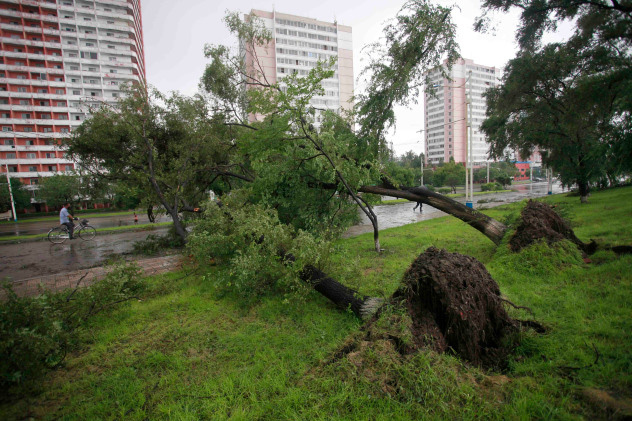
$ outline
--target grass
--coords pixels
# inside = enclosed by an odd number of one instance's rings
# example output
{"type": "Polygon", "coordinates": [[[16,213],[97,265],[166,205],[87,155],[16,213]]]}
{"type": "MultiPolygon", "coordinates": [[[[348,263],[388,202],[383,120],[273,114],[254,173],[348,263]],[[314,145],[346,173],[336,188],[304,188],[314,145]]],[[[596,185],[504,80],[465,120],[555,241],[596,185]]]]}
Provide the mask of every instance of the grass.
{"type": "MultiPolygon", "coordinates": [[[[115,233],[146,230],[152,230],[158,227],[171,225],[173,223],[169,221],[165,222],[142,224],[125,226],[100,228],[96,230],[97,235],[113,234],[115,233]]],[[[46,239],[48,234],[44,233],[42,234],[35,234],[15,236],[4,236],[0,237],[0,244],[5,243],[10,243],[18,241],[24,241],[46,239]]]]}
{"type": "MultiPolygon", "coordinates": [[[[76,215],[80,215],[82,219],[85,218],[93,218],[106,217],[119,216],[132,215],[135,213],[132,211],[106,212],[101,212],[79,211],[76,215]]],[[[35,222],[55,221],[59,219],[59,215],[52,215],[50,216],[38,217],[36,213],[35,216],[31,217],[23,215],[19,215],[18,220],[20,224],[35,222]]],[[[6,224],[15,223],[12,219],[7,221],[0,221],[0,224],[6,224]]]]}
{"type": "MultiPolygon", "coordinates": [[[[632,396],[632,316],[631,256],[618,257],[608,251],[599,251],[588,265],[573,248],[564,243],[552,248],[539,243],[517,254],[509,253],[505,244],[497,247],[481,234],[454,218],[445,217],[383,231],[380,239],[385,252],[376,257],[370,234],[339,241],[327,263],[328,273],[366,295],[390,296],[413,258],[430,245],[474,256],[486,265],[508,300],[533,308],[535,318],[549,327],[547,335],[525,334],[505,373],[485,372],[464,364],[452,356],[423,352],[403,358],[380,343],[359,353],[336,359],[335,354],[350,336],[360,335],[361,324],[352,314],[335,309],[327,300],[314,292],[302,300],[288,300],[281,294],[264,296],[248,307],[236,297],[216,291],[211,281],[217,268],[212,267],[186,277],[181,271],[149,279],[157,294],[95,318],[83,333],[83,346],[68,358],[66,366],[49,374],[38,389],[18,399],[0,404],[0,418],[11,419],[27,417],[70,420],[107,419],[327,420],[494,419],[560,419],[603,418],[617,414],[598,412],[581,397],[587,388],[604,390],[618,400],[632,396]]],[[[621,188],[593,194],[588,205],[579,205],[579,198],[560,195],[545,197],[573,222],[577,235],[585,241],[592,237],[606,244],[632,244],[632,188],[621,188]]],[[[512,220],[519,212],[521,204],[509,204],[485,211],[498,220],[512,220]]],[[[529,318],[523,310],[511,310],[514,317],[529,318]]]]}

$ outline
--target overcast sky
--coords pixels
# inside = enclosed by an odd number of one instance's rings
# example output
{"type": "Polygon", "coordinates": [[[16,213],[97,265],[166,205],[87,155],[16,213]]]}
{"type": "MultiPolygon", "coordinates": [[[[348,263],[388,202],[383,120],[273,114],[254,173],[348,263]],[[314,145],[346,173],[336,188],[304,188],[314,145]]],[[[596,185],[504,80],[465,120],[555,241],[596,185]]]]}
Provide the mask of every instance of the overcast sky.
{"type": "MultiPolygon", "coordinates": [[[[361,50],[365,45],[378,39],[385,21],[395,16],[404,2],[388,0],[277,0],[273,2],[256,0],[141,0],[147,75],[150,84],[164,92],[177,91],[190,95],[197,92],[198,83],[207,62],[203,54],[203,48],[206,43],[236,45],[236,40],[231,37],[221,19],[227,10],[248,13],[252,8],[271,11],[274,7],[278,12],[299,15],[330,22],[337,20],[339,24],[351,26],[353,31],[354,59],[354,72],[356,76],[356,93],[358,89],[357,77],[363,66],[361,50]]],[[[476,16],[480,15],[479,0],[463,0],[457,3],[461,9],[455,9],[453,18],[457,26],[458,41],[462,56],[481,64],[501,68],[514,56],[517,49],[514,36],[518,18],[518,13],[497,15],[495,35],[475,33],[472,28],[476,16]]],[[[423,104],[421,100],[411,109],[400,108],[396,110],[397,122],[396,132],[389,135],[396,153],[401,154],[409,150],[419,153],[423,150],[422,134],[417,132],[423,128],[423,104]]],[[[454,4],[454,1],[436,0],[442,4],[454,4]]],[[[556,39],[559,35],[551,35],[549,39],[556,39]]]]}

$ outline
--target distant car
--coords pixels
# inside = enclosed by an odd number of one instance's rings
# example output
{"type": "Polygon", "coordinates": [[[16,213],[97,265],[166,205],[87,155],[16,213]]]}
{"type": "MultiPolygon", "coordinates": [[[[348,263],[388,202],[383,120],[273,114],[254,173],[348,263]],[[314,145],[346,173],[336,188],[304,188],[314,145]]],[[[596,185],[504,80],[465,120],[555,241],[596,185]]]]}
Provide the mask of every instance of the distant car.
{"type": "Polygon", "coordinates": [[[537,177],[533,177],[533,181],[535,182],[539,182],[546,181],[544,178],[537,177]]]}

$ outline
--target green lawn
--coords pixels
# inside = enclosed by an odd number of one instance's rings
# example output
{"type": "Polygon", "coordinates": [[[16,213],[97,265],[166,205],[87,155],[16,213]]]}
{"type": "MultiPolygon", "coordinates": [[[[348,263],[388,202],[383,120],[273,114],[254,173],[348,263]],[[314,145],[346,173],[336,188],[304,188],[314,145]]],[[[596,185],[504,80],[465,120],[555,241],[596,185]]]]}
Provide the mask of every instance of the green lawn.
{"type": "MultiPolygon", "coordinates": [[[[383,254],[375,256],[371,234],[336,242],[335,252],[326,263],[328,274],[370,296],[390,296],[413,258],[431,245],[474,256],[485,264],[509,301],[533,308],[535,318],[550,328],[545,336],[526,332],[506,372],[486,372],[466,365],[453,356],[424,352],[404,357],[388,349],[387,343],[375,342],[365,349],[337,359],[336,353],[349,337],[361,335],[361,322],[348,312],[341,311],[315,292],[299,301],[281,294],[263,296],[254,304],[245,305],[237,297],[215,290],[212,281],[216,268],[200,269],[194,274],[172,273],[147,280],[159,293],[97,317],[82,331],[81,348],[68,357],[65,367],[50,373],[38,389],[28,396],[0,404],[0,419],[36,418],[74,420],[116,419],[135,420],[155,419],[274,420],[549,419],[603,418],[618,414],[599,412],[583,396],[595,389],[609,393],[619,403],[632,396],[632,256],[617,257],[611,251],[598,251],[587,264],[574,249],[536,245],[516,254],[509,253],[505,244],[498,247],[478,232],[450,216],[382,231],[383,254]]],[[[593,194],[588,205],[580,205],[579,198],[558,195],[545,198],[573,222],[577,236],[586,242],[591,238],[607,244],[632,244],[632,188],[626,187],[593,194]]],[[[511,204],[484,211],[500,221],[510,220],[518,214],[521,204],[511,204]]],[[[515,317],[529,318],[523,310],[510,310],[515,317]]]]}

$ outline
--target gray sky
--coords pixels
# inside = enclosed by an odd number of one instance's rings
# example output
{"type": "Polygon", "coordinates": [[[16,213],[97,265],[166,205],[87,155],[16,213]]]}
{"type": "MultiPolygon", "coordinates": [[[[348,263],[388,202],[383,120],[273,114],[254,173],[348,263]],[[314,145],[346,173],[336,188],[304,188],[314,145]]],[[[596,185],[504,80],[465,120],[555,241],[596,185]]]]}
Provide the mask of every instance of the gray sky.
{"type": "MultiPolygon", "coordinates": [[[[356,79],[363,66],[361,50],[365,45],[378,39],[385,21],[395,16],[404,1],[372,0],[317,0],[313,1],[295,0],[277,0],[273,2],[254,0],[141,0],[147,74],[148,82],[163,92],[179,91],[185,94],[194,94],[206,63],[203,53],[205,43],[236,45],[236,40],[231,37],[222,21],[226,10],[248,13],[252,8],[271,11],[274,7],[278,12],[305,16],[325,21],[337,21],[341,24],[351,26],[353,30],[354,68],[356,79]]],[[[453,18],[457,26],[458,40],[462,56],[481,64],[502,68],[509,59],[513,58],[517,49],[514,35],[518,19],[518,13],[497,16],[495,35],[475,33],[472,29],[474,18],[480,14],[479,0],[463,0],[457,3],[460,8],[455,10],[453,18]]],[[[410,109],[396,108],[397,124],[396,132],[389,135],[397,155],[413,149],[417,154],[423,150],[422,135],[416,132],[423,128],[423,105],[420,98],[420,103],[410,109]]],[[[436,0],[443,5],[455,4],[454,1],[436,0]]],[[[552,34],[549,39],[556,39],[560,35],[552,34]]],[[[356,92],[360,89],[356,80],[356,92]]],[[[562,28],[562,32],[568,32],[567,28],[562,28]]]]}

